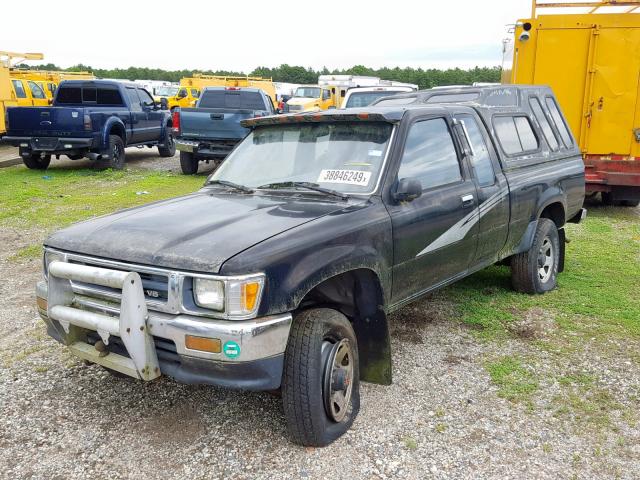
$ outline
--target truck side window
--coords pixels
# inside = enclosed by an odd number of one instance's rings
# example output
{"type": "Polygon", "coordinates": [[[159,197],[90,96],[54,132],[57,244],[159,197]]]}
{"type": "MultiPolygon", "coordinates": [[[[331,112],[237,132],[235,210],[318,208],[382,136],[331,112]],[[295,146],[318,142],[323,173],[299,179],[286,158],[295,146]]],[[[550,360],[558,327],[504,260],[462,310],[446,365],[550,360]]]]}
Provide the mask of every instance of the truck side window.
{"type": "Polygon", "coordinates": [[[456,117],[463,122],[469,137],[474,154],[471,158],[472,167],[478,181],[481,186],[489,186],[495,184],[495,174],[489,152],[484,138],[477,122],[472,115],[463,114],[456,117]]]}
{"type": "Polygon", "coordinates": [[[535,117],[539,124],[543,132],[545,138],[549,146],[553,151],[557,150],[558,146],[558,141],[544,112],[539,99],[534,97],[530,97],[529,100],[530,106],[533,112],[535,117]]]}
{"type": "Polygon", "coordinates": [[[197,89],[191,89],[191,95],[195,98],[199,98],[199,93],[197,89]]]}
{"type": "Polygon", "coordinates": [[[143,89],[138,89],[138,94],[142,102],[145,106],[151,107],[154,105],[154,101],[150,94],[145,90],[143,89]]]}
{"type": "Polygon", "coordinates": [[[31,91],[32,97],[38,99],[42,99],[46,98],[46,96],[43,90],[39,85],[32,81],[28,81],[28,85],[31,91]]]}
{"type": "Polygon", "coordinates": [[[12,80],[15,92],[17,98],[26,98],[27,96],[22,81],[18,80],[12,80]]]}
{"type": "Polygon", "coordinates": [[[573,146],[572,138],[561,114],[555,101],[552,97],[546,97],[545,101],[548,108],[551,114],[552,120],[560,134],[564,143],[565,147],[569,148],[569,147],[573,146]]]}
{"type": "Polygon", "coordinates": [[[138,112],[142,111],[142,106],[139,98],[135,88],[133,88],[127,87],[126,89],[131,105],[131,110],[134,111],[138,111],[138,112]]]}
{"type": "Polygon", "coordinates": [[[187,97],[187,90],[185,89],[180,89],[177,94],[178,99],[179,98],[183,98],[187,97]]]}
{"type": "Polygon", "coordinates": [[[504,152],[508,155],[513,155],[536,150],[538,149],[538,142],[528,117],[524,116],[497,116],[493,118],[493,123],[496,134],[504,152]]]}
{"type": "Polygon", "coordinates": [[[322,93],[322,98],[323,100],[327,100],[330,99],[330,91],[328,90],[323,90],[322,93]]]}
{"type": "Polygon", "coordinates": [[[421,182],[423,190],[432,188],[456,182],[462,180],[459,161],[451,135],[444,117],[416,122],[411,126],[406,139],[400,167],[398,173],[398,178],[415,178],[421,182]]]}

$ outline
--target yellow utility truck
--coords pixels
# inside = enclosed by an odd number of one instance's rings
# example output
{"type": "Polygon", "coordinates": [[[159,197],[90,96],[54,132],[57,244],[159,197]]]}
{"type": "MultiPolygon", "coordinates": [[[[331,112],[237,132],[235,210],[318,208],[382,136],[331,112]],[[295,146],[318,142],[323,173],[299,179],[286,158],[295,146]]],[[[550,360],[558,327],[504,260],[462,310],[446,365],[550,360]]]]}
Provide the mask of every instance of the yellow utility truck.
{"type": "MultiPolygon", "coordinates": [[[[512,31],[512,36],[505,41],[503,68],[503,83],[548,85],[552,87],[582,152],[586,170],[587,192],[601,192],[603,203],[634,206],[640,204],[640,1],[621,1],[540,3],[534,0],[531,18],[519,19],[512,31]]],[[[552,127],[554,122],[562,121],[551,105],[541,105],[552,127]]],[[[572,140],[559,137],[557,150],[572,140]]],[[[553,134],[557,136],[558,130],[553,129],[553,134]]]]}
{"type": "MultiPolygon", "coordinates": [[[[43,54],[39,53],[20,53],[0,51],[0,137],[6,132],[5,120],[6,110],[7,107],[19,105],[14,92],[14,88],[11,75],[11,68],[13,64],[23,60],[39,60],[43,59],[43,54]]],[[[45,104],[47,103],[45,98],[45,104]]]]}
{"type": "Polygon", "coordinates": [[[193,107],[204,87],[257,88],[265,92],[270,98],[275,107],[276,103],[276,88],[271,78],[243,76],[215,76],[200,74],[195,74],[194,76],[181,79],[179,88],[175,96],[168,97],[168,107],[171,109],[178,106],[183,107],[193,107]]]}

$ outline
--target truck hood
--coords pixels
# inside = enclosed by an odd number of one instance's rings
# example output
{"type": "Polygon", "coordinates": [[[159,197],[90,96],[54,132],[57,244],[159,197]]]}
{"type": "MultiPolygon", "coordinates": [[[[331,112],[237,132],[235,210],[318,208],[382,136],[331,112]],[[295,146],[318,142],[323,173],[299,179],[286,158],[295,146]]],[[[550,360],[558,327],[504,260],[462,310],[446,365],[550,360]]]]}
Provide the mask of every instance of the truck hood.
{"type": "Polygon", "coordinates": [[[45,245],[65,251],[133,263],[206,273],[217,273],[226,260],[254,245],[273,236],[320,217],[344,208],[346,204],[319,197],[290,197],[228,193],[206,188],[192,194],[126,210],[80,223],[54,233],[45,241],[45,245]]]}

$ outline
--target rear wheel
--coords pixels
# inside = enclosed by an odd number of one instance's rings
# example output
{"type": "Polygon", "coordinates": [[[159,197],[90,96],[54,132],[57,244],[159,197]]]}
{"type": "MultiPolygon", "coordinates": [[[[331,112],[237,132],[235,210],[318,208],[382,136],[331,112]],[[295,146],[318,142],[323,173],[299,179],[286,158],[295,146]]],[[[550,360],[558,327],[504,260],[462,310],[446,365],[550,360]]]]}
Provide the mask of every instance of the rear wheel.
{"type": "Polygon", "coordinates": [[[560,244],[557,226],[552,220],[545,218],[539,218],[531,248],[527,251],[513,256],[511,262],[512,285],[515,290],[523,293],[538,294],[553,290],[557,285],[557,277],[560,253],[560,244]]]}
{"type": "Polygon", "coordinates": [[[118,135],[109,135],[109,159],[105,160],[100,160],[95,163],[96,167],[100,169],[105,168],[111,168],[115,170],[120,170],[124,168],[125,160],[125,146],[123,141],[118,135]]]}
{"type": "Polygon", "coordinates": [[[51,159],[51,155],[42,155],[39,153],[32,153],[27,157],[23,157],[23,163],[30,169],[42,170],[46,170],[50,164],[51,159]]]}
{"type": "Polygon", "coordinates": [[[350,428],[358,413],[360,404],[359,391],[359,368],[356,338],[351,324],[345,316],[336,310],[324,308],[301,311],[295,316],[285,354],[285,362],[282,386],[282,397],[288,432],[293,442],[307,446],[325,446],[338,438],[350,428]]]}
{"type": "Polygon", "coordinates": [[[158,149],[160,157],[172,157],[175,155],[176,149],[174,138],[171,132],[171,127],[167,127],[167,131],[164,146],[159,146],[158,149]]]}
{"type": "Polygon", "coordinates": [[[192,175],[197,173],[198,169],[199,160],[195,157],[193,153],[180,151],[180,163],[183,174],[192,175]]]}

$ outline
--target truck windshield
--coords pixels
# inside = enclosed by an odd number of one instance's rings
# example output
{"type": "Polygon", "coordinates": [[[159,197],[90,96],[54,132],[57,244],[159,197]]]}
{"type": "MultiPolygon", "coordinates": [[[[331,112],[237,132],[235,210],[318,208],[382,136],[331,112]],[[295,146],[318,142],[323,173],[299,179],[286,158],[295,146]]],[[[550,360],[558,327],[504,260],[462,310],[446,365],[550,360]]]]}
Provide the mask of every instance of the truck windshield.
{"type": "Polygon", "coordinates": [[[350,95],[344,108],[353,108],[369,106],[372,103],[379,98],[396,94],[403,92],[399,90],[386,90],[384,91],[362,92],[355,92],[350,95]]]}
{"type": "Polygon", "coordinates": [[[317,87],[300,87],[296,89],[294,97],[302,98],[300,97],[309,98],[319,98],[321,93],[321,89],[317,87]]]}
{"type": "Polygon", "coordinates": [[[164,97],[168,97],[175,96],[178,90],[178,87],[161,87],[156,89],[156,96],[164,97]]]}
{"type": "Polygon", "coordinates": [[[267,188],[271,185],[289,182],[306,182],[344,193],[372,193],[376,187],[393,128],[391,124],[382,122],[341,122],[335,123],[294,124],[290,125],[258,127],[249,134],[210,177],[209,181],[226,181],[244,185],[251,188],[267,188]]]}
{"type": "Polygon", "coordinates": [[[257,92],[237,90],[205,90],[198,105],[199,108],[232,108],[254,110],[267,110],[262,96],[257,92]]]}

